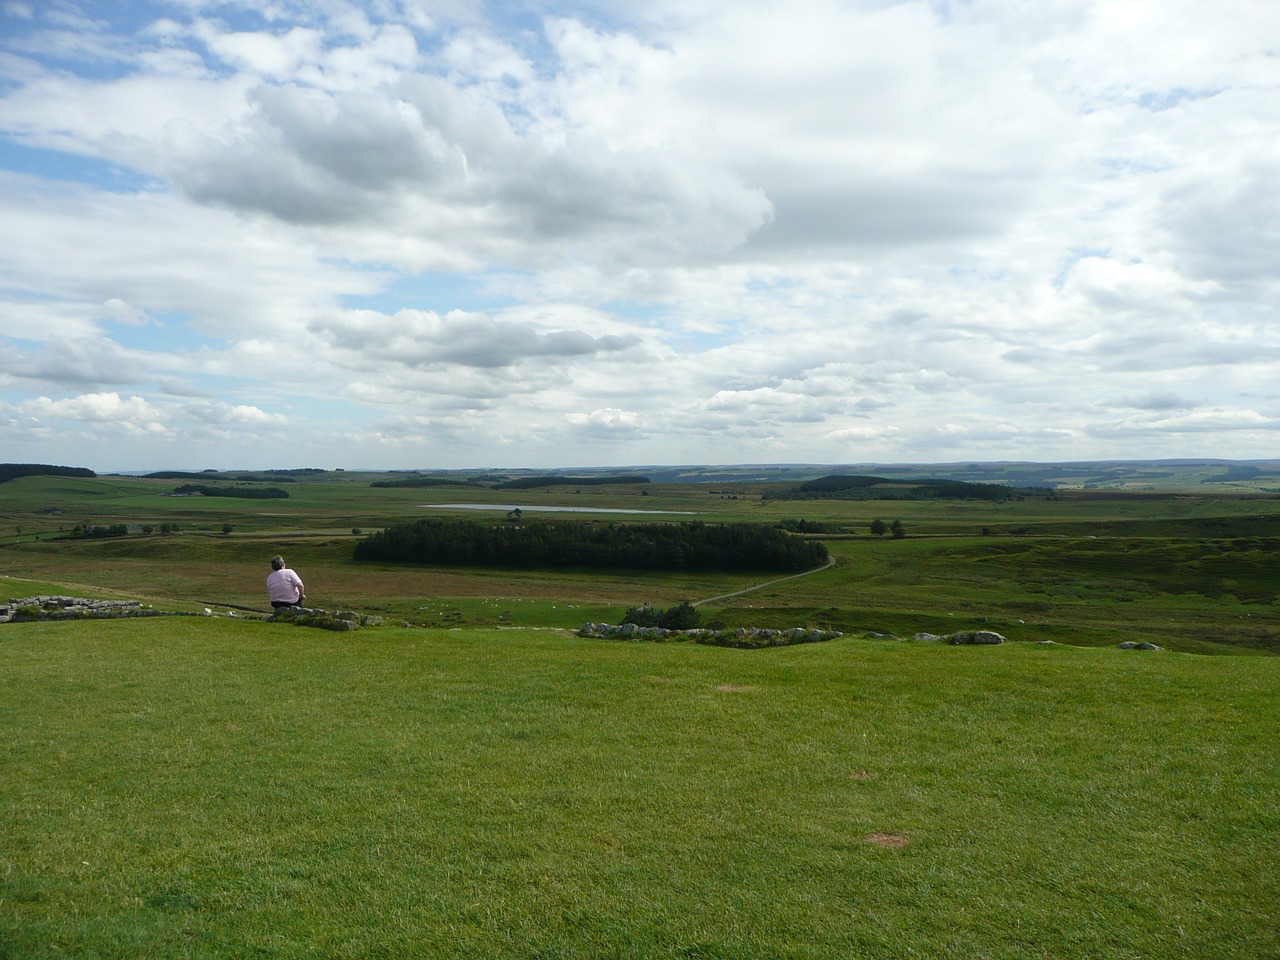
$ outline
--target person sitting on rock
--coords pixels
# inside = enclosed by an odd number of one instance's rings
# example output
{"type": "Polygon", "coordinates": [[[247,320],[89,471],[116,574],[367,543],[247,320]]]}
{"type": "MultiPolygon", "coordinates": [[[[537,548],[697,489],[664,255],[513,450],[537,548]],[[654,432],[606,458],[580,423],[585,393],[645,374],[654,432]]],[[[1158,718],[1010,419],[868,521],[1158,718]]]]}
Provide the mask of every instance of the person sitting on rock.
{"type": "Polygon", "coordinates": [[[277,555],[271,559],[272,573],[268,575],[266,582],[269,598],[273,608],[277,610],[288,607],[300,607],[305,599],[305,590],[303,582],[293,570],[287,567],[282,556],[277,555]]]}

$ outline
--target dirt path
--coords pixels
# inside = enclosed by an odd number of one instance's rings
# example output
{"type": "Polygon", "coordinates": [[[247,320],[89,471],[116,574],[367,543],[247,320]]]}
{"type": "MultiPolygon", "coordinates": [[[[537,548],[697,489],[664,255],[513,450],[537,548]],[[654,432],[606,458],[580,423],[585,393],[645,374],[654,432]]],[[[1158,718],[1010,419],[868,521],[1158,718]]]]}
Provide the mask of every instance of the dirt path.
{"type": "Polygon", "coordinates": [[[752,592],[789,580],[805,576],[828,569],[835,565],[836,557],[829,557],[828,562],[821,567],[800,573],[775,579],[729,593],[692,602],[692,606],[696,607],[713,602],[736,597],[752,592]]]}

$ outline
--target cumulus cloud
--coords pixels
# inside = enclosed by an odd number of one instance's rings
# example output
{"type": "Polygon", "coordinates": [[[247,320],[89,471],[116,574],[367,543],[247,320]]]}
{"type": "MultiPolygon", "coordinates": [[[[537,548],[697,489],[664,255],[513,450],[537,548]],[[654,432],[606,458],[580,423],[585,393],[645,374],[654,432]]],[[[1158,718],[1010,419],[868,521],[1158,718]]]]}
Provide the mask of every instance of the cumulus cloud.
{"type": "Polygon", "coordinates": [[[12,378],[79,387],[115,384],[138,384],[149,379],[145,361],[131,351],[123,350],[111,341],[100,338],[83,338],[63,341],[52,348],[33,352],[7,351],[0,343],[0,373],[12,378]]]}
{"type": "Polygon", "coordinates": [[[217,402],[195,402],[184,405],[181,409],[183,415],[208,424],[283,427],[289,423],[288,418],[282,414],[270,413],[251,405],[233,405],[217,402]]]}
{"type": "Polygon", "coordinates": [[[379,287],[379,273],[326,262],[311,245],[267,225],[248,227],[222,211],[194,208],[167,195],[104,193],[84,184],[60,184],[32,177],[0,174],[0,230],[24,240],[7,246],[0,259],[8,290],[26,294],[19,316],[32,318],[21,330],[6,327],[5,333],[44,341],[83,334],[95,328],[94,319],[120,320],[121,303],[136,320],[139,310],[179,316],[203,333],[226,336],[292,327],[298,316],[334,306],[342,294],[366,293],[379,287]]]}
{"type": "Polygon", "coordinates": [[[9,444],[59,425],[110,424],[209,450],[240,437],[272,437],[271,452],[331,441],[408,465],[437,456],[547,463],[604,456],[640,461],[1007,456],[1256,455],[1272,452],[1279,372],[1276,172],[1280,167],[1280,88],[1266,39],[1280,32],[1280,5],[1252,0],[1210,19],[1195,0],[1084,2],[1033,8],[1021,3],[659,2],[626,9],[550,3],[520,9],[452,2],[156,4],[93,8],[9,0],[0,6],[0,232],[21,240],[0,249],[0,388],[9,444]]]}
{"type": "Polygon", "coordinates": [[[637,344],[638,338],[608,335],[596,337],[580,330],[541,331],[532,324],[497,320],[489,316],[458,311],[443,316],[427,311],[402,310],[391,316],[368,311],[353,311],[312,321],[310,330],[335,348],[364,363],[390,364],[416,368],[429,368],[450,365],[487,369],[510,367],[530,361],[555,361],[624,351],[637,344]]]}
{"type": "Polygon", "coordinates": [[[613,408],[595,410],[588,413],[570,413],[565,415],[565,420],[580,431],[581,435],[602,439],[614,440],[633,437],[641,431],[640,419],[636,413],[613,408]]]}
{"type": "Polygon", "coordinates": [[[37,398],[20,405],[22,412],[38,420],[63,419],[102,423],[112,423],[139,429],[163,429],[163,415],[158,409],[139,396],[124,398],[113,392],[80,395],[56,400],[45,397],[37,398]]]}
{"type": "Polygon", "coordinates": [[[294,86],[261,86],[249,92],[249,112],[229,129],[185,135],[171,152],[170,175],[192,198],[246,212],[264,212],[291,224],[352,228],[352,243],[373,226],[402,231],[427,249],[442,234],[478,262],[497,258],[527,266],[545,261],[549,252],[572,252],[580,256],[620,255],[615,241],[625,236],[629,255],[667,260],[676,255],[702,256],[733,248],[769,218],[770,205],[763,193],[722,168],[702,169],[668,150],[621,149],[584,130],[528,131],[516,129],[499,103],[437,78],[408,78],[395,90],[332,92],[294,86]]]}
{"type": "Polygon", "coordinates": [[[1151,435],[1168,436],[1172,435],[1244,431],[1261,431],[1272,432],[1280,430],[1280,417],[1270,417],[1253,410],[1237,409],[1213,409],[1193,412],[1178,416],[1158,417],[1136,417],[1117,420],[1101,420],[1089,426],[1087,432],[1091,435],[1109,439],[1140,438],[1151,435]]]}
{"type": "Polygon", "coordinates": [[[1131,407],[1136,409],[1152,411],[1175,411],[1193,409],[1201,405],[1200,402],[1169,393],[1154,393],[1143,396],[1118,398],[1114,405],[1131,407]]]}

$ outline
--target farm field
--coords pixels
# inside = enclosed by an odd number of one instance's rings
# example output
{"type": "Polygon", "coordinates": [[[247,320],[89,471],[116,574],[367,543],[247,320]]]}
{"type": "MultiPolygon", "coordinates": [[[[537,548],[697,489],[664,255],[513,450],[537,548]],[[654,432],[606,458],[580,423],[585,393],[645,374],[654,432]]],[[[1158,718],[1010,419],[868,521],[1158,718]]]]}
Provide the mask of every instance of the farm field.
{"type": "Polygon", "coordinates": [[[185,616],[0,624],[0,957],[775,958],[1275,958],[1280,948],[1280,605],[1280,497],[1189,482],[1172,495],[1095,490],[998,502],[784,500],[787,482],[754,480],[518,490],[370,487],[381,475],[329,472],[287,484],[287,498],[173,497],[173,480],[27,477],[0,484],[0,593],[130,598],[185,616]],[[806,575],[463,568],[353,561],[363,534],[426,515],[510,523],[518,506],[522,525],[589,519],[819,524],[834,565],[806,575]],[[762,651],[579,638],[583,622],[617,622],[628,606],[696,601],[704,619],[732,626],[816,626],[845,632],[839,640],[762,651]],[[385,616],[384,625],[341,634],[266,621],[262,582],[277,551],[305,577],[310,605],[385,616]],[[983,648],[886,639],[977,628],[996,629],[1012,642],[983,648]],[[903,539],[868,533],[877,518],[903,521],[903,539]],[[72,536],[96,525],[126,525],[124,537],[72,536]],[[1164,653],[1117,649],[1123,640],[1156,642],[1164,653]]]}
{"type": "Polygon", "coordinates": [[[1134,639],[1189,652],[1280,652],[1276,548],[1280,541],[1280,494],[1189,486],[1176,493],[1073,492],[1001,502],[781,500],[792,484],[776,482],[632,484],[500,491],[465,483],[408,489],[370,486],[387,475],[330,471],[287,484],[288,498],[265,500],[173,496],[175,481],[122,477],[77,478],[27,477],[0,484],[0,558],[7,575],[64,584],[66,592],[102,591],[184,609],[211,607],[265,609],[262,587],[269,557],[282,552],[308,583],[309,603],[393,617],[426,626],[553,626],[569,628],[618,617],[628,607],[648,601],[658,606],[723,597],[774,578],[741,573],[526,570],[356,563],[351,556],[363,534],[424,515],[505,522],[509,508],[521,507],[523,524],[641,519],[820,524],[835,532],[819,535],[837,562],[831,569],[701,606],[705,617],[733,626],[819,626],[851,632],[874,631],[904,636],[984,625],[1017,640],[1047,639],[1097,647],[1134,639]],[[74,526],[130,524],[127,538],[68,538],[74,526]],[[902,519],[908,536],[900,541],[867,533],[874,519],[902,519]],[[457,503],[493,507],[484,511],[456,509],[457,503]],[[178,526],[175,533],[154,532],[165,522],[178,526]]]}

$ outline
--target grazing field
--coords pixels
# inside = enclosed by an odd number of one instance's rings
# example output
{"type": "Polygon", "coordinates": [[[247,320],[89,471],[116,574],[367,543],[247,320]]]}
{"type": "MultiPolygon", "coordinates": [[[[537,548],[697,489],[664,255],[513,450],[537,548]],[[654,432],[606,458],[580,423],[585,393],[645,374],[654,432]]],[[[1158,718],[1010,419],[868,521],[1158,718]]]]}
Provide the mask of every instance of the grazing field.
{"type": "Polygon", "coordinates": [[[855,639],[765,651],[583,640],[563,631],[388,627],[338,634],[240,618],[179,618],[0,625],[0,957],[241,957],[1026,958],[1265,958],[1280,952],[1280,658],[1154,654],[1029,644],[966,648],[855,639]]]}
{"type": "Polygon", "coordinates": [[[309,603],[395,617],[421,626],[576,626],[618,617],[628,607],[648,601],[658,606],[726,597],[700,606],[705,618],[733,626],[816,626],[856,633],[871,631],[905,635],[985,626],[1016,640],[1051,639],[1076,645],[1109,646],[1132,639],[1186,652],[1280,653],[1280,564],[1280,494],[1189,482],[1177,487],[1167,470],[1163,476],[1175,492],[1068,491],[1001,502],[787,500],[796,483],[748,482],[622,484],[513,490],[466,483],[414,488],[373,487],[388,475],[330,471],[279,485],[289,498],[268,500],[172,496],[179,481],[121,477],[73,478],[23,477],[0,485],[0,569],[9,575],[63,584],[66,592],[104,591],[174,608],[235,607],[264,610],[263,582],[269,557],[282,552],[307,582],[309,603]],[[508,524],[507,511],[519,505],[524,526],[596,519],[609,522],[676,520],[817,524],[835,567],[739,595],[773,578],[765,574],[681,571],[532,570],[356,563],[351,556],[364,534],[428,515],[508,524]],[[68,536],[77,526],[127,524],[128,537],[87,539],[68,536]],[[875,519],[902,520],[906,538],[874,537],[868,530],[875,519]],[[485,512],[450,508],[459,503],[492,507],[485,512]]]}
{"type": "Polygon", "coordinates": [[[24,476],[0,484],[0,593],[136,599],[184,617],[0,624],[0,960],[31,957],[960,958],[1273,958],[1280,954],[1280,577],[1280,501],[1259,474],[1241,491],[1154,470],[1140,476],[1166,484],[1160,493],[1074,490],[1000,502],[786,500],[796,484],[748,479],[500,490],[478,485],[371,487],[393,475],[328,472],[278,482],[287,498],[173,497],[180,480],[24,476]],[[535,570],[355,562],[352,552],[364,535],[413,518],[462,516],[499,524],[689,520],[783,524],[822,540],[834,564],[796,578],[761,572],[535,570]],[[573,631],[585,622],[617,622],[629,606],[687,601],[726,627],[821,627],[846,633],[835,641],[758,651],[581,639],[573,631]],[[279,551],[305,577],[310,605],[386,616],[386,625],[340,634],[262,620],[268,559],[279,551]],[[880,638],[983,627],[1013,642],[982,648],[880,638]],[[875,519],[902,521],[903,538],[872,536],[875,519]],[[1156,642],[1166,653],[1115,649],[1124,640],[1156,642]]]}

